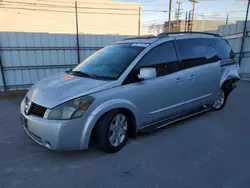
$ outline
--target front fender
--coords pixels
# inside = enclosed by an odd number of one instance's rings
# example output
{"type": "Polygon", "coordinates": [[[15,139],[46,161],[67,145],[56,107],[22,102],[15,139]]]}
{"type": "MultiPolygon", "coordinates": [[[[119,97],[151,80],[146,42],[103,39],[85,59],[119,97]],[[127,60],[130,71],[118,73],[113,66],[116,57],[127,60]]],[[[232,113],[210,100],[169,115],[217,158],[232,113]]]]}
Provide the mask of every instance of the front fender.
{"type": "Polygon", "coordinates": [[[124,108],[130,110],[134,115],[136,123],[137,129],[138,131],[139,127],[138,116],[139,116],[138,109],[134,104],[129,101],[122,99],[112,99],[114,100],[106,101],[106,102],[101,104],[94,109],[91,114],[88,118],[85,125],[81,135],[81,149],[87,149],[88,147],[92,131],[95,125],[101,116],[111,110],[120,108],[124,108]]]}

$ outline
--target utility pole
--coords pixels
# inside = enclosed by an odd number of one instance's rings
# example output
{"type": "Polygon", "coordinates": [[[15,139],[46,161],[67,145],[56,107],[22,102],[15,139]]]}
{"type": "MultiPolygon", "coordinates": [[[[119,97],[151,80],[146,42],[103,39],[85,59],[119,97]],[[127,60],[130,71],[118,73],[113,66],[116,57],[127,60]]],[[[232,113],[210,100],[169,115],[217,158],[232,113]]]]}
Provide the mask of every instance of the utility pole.
{"type": "Polygon", "coordinates": [[[202,27],[202,31],[204,31],[205,27],[205,18],[207,10],[207,0],[205,0],[204,12],[203,19],[202,27]]]}
{"type": "Polygon", "coordinates": [[[175,16],[176,20],[179,21],[181,16],[182,5],[182,1],[181,0],[177,0],[176,4],[177,2],[177,6],[178,8],[176,9],[175,16]]]}
{"type": "Polygon", "coordinates": [[[244,25],[243,35],[241,44],[240,53],[239,59],[239,63],[240,65],[243,57],[244,44],[247,32],[247,26],[248,16],[249,12],[250,0],[248,0],[248,2],[246,14],[244,25]]]}
{"type": "Polygon", "coordinates": [[[141,20],[141,7],[139,7],[139,12],[138,25],[138,36],[140,36],[141,20]]]}
{"type": "Polygon", "coordinates": [[[191,19],[192,15],[192,11],[189,11],[188,22],[187,30],[188,32],[192,31],[192,17],[191,19]]]}
{"type": "Polygon", "coordinates": [[[188,1],[192,2],[192,19],[191,17],[192,21],[192,27],[193,29],[194,22],[195,8],[195,4],[199,2],[196,0],[190,0],[188,1]]]}
{"type": "Polygon", "coordinates": [[[168,26],[168,31],[171,32],[171,16],[172,4],[172,0],[169,0],[169,13],[168,26]]]}
{"type": "Polygon", "coordinates": [[[78,23],[78,14],[77,5],[77,1],[75,1],[75,9],[76,23],[76,35],[77,49],[77,58],[78,62],[77,62],[79,65],[80,61],[80,51],[79,38],[78,23]]]}
{"type": "Polygon", "coordinates": [[[187,27],[188,15],[188,11],[186,11],[185,24],[185,32],[187,32],[187,27]]]}

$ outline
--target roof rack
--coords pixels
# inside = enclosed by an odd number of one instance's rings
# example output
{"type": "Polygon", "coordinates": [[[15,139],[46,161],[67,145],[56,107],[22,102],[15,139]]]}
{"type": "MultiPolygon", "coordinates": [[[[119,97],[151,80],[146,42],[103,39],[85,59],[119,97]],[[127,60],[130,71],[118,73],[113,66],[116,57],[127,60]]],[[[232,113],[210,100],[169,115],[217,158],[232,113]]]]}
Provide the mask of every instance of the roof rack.
{"type": "Polygon", "coordinates": [[[123,41],[126,40],[139,39],[145,39],[156,38],[156,36],[154,35],[142,35],[140,36],[128,38],[123,39],[123,41]]]}
{"type": "Polygon", "coordinates": [[[156,36],[159,38],[163,38],[173,34],[201,34],[210,35],[218,37],[221,37],[219,36],[221,35],[212,33],[204,32],[189,32],[191,31],[185,32],[186,31],[182,32],[171,32],[161,33],[156,36]]]}

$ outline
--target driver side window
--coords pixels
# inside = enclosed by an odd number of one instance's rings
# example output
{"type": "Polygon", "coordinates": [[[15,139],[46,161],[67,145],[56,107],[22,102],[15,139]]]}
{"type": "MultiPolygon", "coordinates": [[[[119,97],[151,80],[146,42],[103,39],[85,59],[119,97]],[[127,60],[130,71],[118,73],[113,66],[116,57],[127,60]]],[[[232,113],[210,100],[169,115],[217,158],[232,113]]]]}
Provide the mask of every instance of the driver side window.
{"type": "Polygon", "coordinates": [[[157,77],[165,76],[175,72],[178,71],[178,61],[174,45],[172,41],[170,42],[163,43],[157,46],[152,49],[144,56],[132,70],[123,83],[126,84],[137,82],[140,81],[137,76],[139,73],[140,68],[149,68],[147,67],[155,68],[157,73],[157,77]]]}

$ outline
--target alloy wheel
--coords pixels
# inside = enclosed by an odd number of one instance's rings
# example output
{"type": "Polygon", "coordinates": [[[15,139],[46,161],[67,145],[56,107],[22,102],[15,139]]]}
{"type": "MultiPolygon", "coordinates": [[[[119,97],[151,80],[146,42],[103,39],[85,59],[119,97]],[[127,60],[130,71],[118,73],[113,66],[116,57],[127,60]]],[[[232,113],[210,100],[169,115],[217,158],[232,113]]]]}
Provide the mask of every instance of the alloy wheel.
{"type": "Polygon", "coordinates": [[[115,147],[119,146],[125,139],[126,137],[128,126],[128,122],[127,118],[124,114],[120,113],[113,118],[110,125],[109,134],[109,141],[112,146],[115,147]]]}
{"type": "Polygon", "coordinates": [[[220,92],[218,100],[216,100],[213,104],[213,108],[216,109],[220,109],[223,105],[225,101],[225,93],[222,89],[221,92],[220,92]]]}

